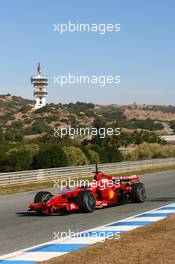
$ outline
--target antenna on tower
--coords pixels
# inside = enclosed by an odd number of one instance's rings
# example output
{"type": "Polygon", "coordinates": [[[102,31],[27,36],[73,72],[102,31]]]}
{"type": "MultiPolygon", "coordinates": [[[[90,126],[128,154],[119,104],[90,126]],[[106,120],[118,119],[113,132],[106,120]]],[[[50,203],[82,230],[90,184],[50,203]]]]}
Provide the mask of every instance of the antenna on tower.
{"type": "Polygon", "coordinates": [[[37,71],[39,75],[41,73],[40,68],[40,63],[38,63],[37,71]]]}

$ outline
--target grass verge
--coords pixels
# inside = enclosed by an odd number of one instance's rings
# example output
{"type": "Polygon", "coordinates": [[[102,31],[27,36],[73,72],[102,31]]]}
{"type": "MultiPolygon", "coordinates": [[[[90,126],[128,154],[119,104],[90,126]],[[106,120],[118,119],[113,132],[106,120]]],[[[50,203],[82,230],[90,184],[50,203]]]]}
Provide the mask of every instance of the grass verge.
{"type": "MultiPolygon", "coordinates": [[[[53,181],[49,181],[47,182],[35,182],[26,184],[16,185],[0,186],[0,195],[12,194],[16,193],[29,191],[48,188],[55,186],[53,181]]],[[[162,171],[166,171],[175,169],[175,166],[170,166],[168,167],[160,167],[147,169],[141,170],[134,170],[132,171],[115,174],[109,174],[112,176],[118,175],[125,176],[137,174],[142,175],[148,173],[150,173],[162,171]]],[[[84,178],[83,176],[84,181],[86,179],[90,179],[93,177],[88,177],[84,178]]],[[[76,179],[81,179],[81,177],[77,177],[76,179]]]]}
{"type": "Polygon", "coordinates": [[[58,258],[54,258],[48,261],[42,262],[42,264],[67,264],[71,263],[92,264],[97,264],[99,263],[104,264],[108,263],[115,264],[175,264],[175,252],[174,248],[175,242],[175,215],[146,226],[139,228],[121,235],[121,238],[117,240],[115,239],[108,239],[103,243],[97,243],[79,251],[73,253],[69,253],[58,258]]]}

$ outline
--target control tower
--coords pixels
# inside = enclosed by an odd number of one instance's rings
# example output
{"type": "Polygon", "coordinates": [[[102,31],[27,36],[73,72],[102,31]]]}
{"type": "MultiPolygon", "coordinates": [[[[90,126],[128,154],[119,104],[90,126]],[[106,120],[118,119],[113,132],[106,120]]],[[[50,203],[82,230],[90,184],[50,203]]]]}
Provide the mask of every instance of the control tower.
{"type": "Polygon", "coordinates": [[[35,89],[34,93],[35,99],[36,97],[35,109],[38,109],[46,105],[46,98],[47,94],[48,94],[46,89],[48,85],[48,77],[45,77],[41,75],[40,67],[40,63],[38,63],[37,72],[37,74],[35,76],[31,77],[31,82],[33,85],[35,89]]]}

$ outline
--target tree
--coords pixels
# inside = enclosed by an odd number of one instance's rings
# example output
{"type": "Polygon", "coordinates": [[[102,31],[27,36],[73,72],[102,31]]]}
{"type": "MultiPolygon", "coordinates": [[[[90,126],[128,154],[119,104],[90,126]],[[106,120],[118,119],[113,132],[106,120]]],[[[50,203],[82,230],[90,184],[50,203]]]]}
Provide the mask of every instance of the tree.
{"type": "Polygon", "coordinates": [[[5,137],[6,141],[11,142],[18,142],[22,141],[23,137],[21,130],[19,133],[19,131],[15,131],[15,129],[11,130],[13,129],[8,129],[7,131],[6,129],[5,137]]]}
{"type": "Polygon", "coordinates": [[[31,169],[31,166],[33,161],[33,157],[37,152],[39,149],[38,145],[36,144],[28,144],[24,145],[18,145],[15,147],[11,148],[3,154],[5,155],[1,161],[1,171],[16,171],[27,170],[31,169]]]}
{"type": "Polygon", "coordinates": [[[85,154],[90,164],[99,163],[100,161],[100,157],[97,151],[96,151],[90,148],[93,146],[90,144],[89,145],[83,146],[81,145],[80,147],[85,154]]]}
{"type": "Polygon", "coordinates": [[[30,166],[32,162],[32,158],[30,154],[27,150],[14,148],[7,153],[5,160],[4,158],[3,166],[3,170],[6,171],[18,171],[30,169],[30,166]]]}
{"type": "Polygon", "coordinates": [[[153,143],[161,143],[161,141],[160,137],[156,134],[152,132],[143,131],[137,132],[138,131],[134,132],[133,137],[133,143],[138,145],[138,146],[144,142],[153,143]]]}
{"type": "Polygon", "coordinates": [[[56,167],[67,166],[68,164],[68,160],[66,155],[61,146],[57,145],[50,144],[42,147],[39,151],[34,157],[33,160],[33,165],[32,163],[33,168],[37,169],[46,168],[52,168],[56,167]]]}
{"type": "Polygon", "coordinates": [[[41,133],[46,132],[48,128],[44,121],[37,121],[34,123],[33,124],[31,129],[33,133],[41,133]]]}
{"type": "Polygon", "coordinates": [[[122,161],[123,159],[123,157],[120,151],[113,145],[110,145],[110,144],[104,148],[102,159],[102,162],[115,162],[122,161]]]}
{"type": "Polygon", "coordinates": [[[2,130],[1,128],[0,130],[0,144],[2,144],[6,143],[6,139],[3,131],[2,130]]]}

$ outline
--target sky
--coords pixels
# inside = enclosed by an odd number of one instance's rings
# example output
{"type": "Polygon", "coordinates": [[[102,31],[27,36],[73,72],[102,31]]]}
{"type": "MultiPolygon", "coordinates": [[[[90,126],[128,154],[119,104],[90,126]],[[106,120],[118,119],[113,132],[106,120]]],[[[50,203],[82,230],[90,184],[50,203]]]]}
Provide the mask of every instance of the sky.
{"type": "Polygon", "coordinates": [[[33,99],[33,88],[29,78],[36,73],[37,62],[41,62],[42,74],[48,75],[49,81],[47,102],[66,103],[79,101],[103,104],[127,104],[135,102],[139,104],[170,104],[175,105],[175,17],[175,0],[169,0],[78,0],[74,1],[70,0],[0,0],[0,95],[8,93],[26,98],[33,99]],[[69,73],[83,75],[106,75],[120,75],[120,84],[109,84],[103,87],[96,84],[91,85],[79,84],[68,84],[61,87],[53,82],[53,76],[64,75],[69,73]],[[104,24],[120,24],[120,32],[109,32],[105,34],[100,34],[96,32],[66,32],[62,35],[53,30],[53,24],[62,24],[70,22],[75,23],[104,24]]]}

